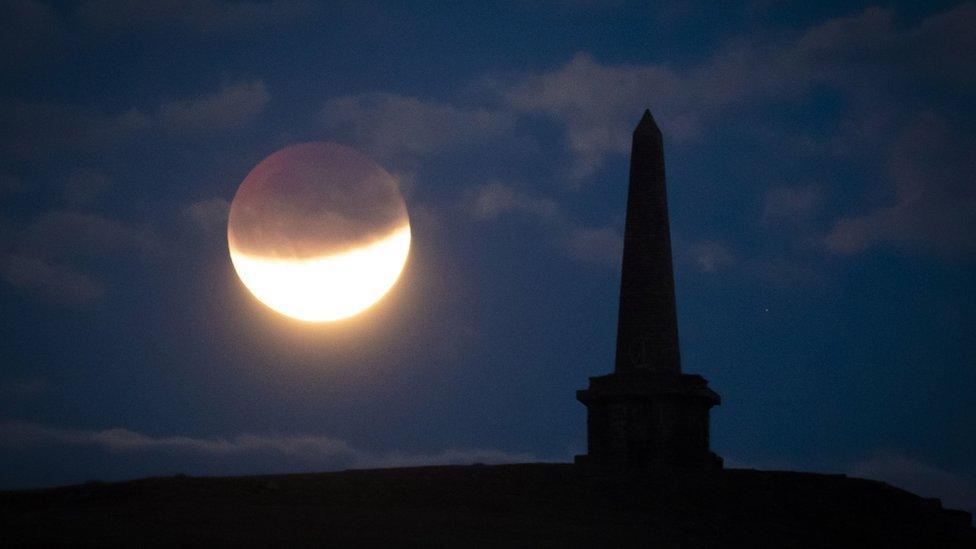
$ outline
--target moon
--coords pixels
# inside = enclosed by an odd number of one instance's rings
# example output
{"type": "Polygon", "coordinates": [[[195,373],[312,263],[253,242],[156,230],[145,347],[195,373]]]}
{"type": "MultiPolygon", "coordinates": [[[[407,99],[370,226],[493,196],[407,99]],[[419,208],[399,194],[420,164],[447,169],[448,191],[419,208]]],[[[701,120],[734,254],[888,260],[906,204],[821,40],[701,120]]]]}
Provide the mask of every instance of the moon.
{"type": "Polygon", "coordinates": [[[251,170],[239,187],[231,204],[228,221],[228,245],[233,266],[244,286],[260,301],[275,311],[299,320],[311,322],[337,321],[353,316],[369,308],[390,291],[402,273],[409,254],[411,235],[408,213],[396,179],[367,156],[351,148],[331,142],[312,142],[287,147],[270,155],[251,170]]]}

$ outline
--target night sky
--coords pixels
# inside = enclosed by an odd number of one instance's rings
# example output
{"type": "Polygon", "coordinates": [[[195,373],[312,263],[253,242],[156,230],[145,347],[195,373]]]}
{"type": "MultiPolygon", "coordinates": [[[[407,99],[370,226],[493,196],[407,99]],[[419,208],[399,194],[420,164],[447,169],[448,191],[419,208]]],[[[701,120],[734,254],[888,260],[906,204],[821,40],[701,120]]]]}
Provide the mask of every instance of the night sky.
{"type": "Polygon", "coordinates": [[[724,400],[712,413],[713,448],[730,466],[839,472],[879,479],[976,510],[976,3],[753,2],[740,5],[673,2],[351,2],[175,0],[142,3],[116,0],[53,3],[13,0],[0,7],[0,489],[152,476],[265,473],[438,463],[566,461],[585,450],[585,408],[574,399],[589,377],[612,371],[630,133],[647,107],[664,132],[683,369],[704,375],[724,400]],[[251,167],[286,144],[333,140],[366,153],[399,179],[413,226],[412,252],[402,278],[386,298],[353,320],[326,324],[300,323],[272,311],[251,297],[233,271],[225,241],[228,204],[251,167]]]}

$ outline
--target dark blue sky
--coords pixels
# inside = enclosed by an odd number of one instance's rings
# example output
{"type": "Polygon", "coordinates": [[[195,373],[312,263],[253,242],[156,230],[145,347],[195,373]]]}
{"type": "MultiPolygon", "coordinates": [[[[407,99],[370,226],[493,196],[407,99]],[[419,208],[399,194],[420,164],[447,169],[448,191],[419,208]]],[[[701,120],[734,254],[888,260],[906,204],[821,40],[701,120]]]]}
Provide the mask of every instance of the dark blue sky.
{"type": "Polygon", "coordinates": [[[312,470],[414,463],[568,459],[585,449],[585,410],[573,397],[589,377],[612,370],[629,133],[648,106],[665,134],[683,368],[706,376],[725,401],[713,411],[713,447],[731,466],[839,471],[885,480],[976,509],[976,129],[976,5],[969,3],[754,2],[741,4],[588,2],[350,3],[103,0],[56,4],[14,0],[0,6],[0,487],[20,487],[176,473],[211,474],[312,470]],[[288,320],[257,304],[236,279],[225,246],[226,205],[250,168],[283,145],[312,140],[337,140],[369,154],[401,179],[413,225],[413,248],[405,275],[386,300],[348,323],[309,326],[288,320]]]}

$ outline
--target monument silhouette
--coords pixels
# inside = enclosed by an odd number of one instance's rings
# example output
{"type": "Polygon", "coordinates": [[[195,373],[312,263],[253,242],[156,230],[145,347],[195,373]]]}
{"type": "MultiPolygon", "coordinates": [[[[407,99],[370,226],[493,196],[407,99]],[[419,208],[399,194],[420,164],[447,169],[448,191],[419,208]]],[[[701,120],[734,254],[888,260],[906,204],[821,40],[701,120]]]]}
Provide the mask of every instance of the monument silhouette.
{"type": "Polygon", "coordinates": [[[722,400],[701,375],[685,374],[681,371],[662,135],[650,111],[646,111],[633,133],[622,265],[615,364],[613,373],[589,379],[589,389],[577,391],[577,399],[587,407],[588,454],[575,457],[579,465],[606,470],[624,470],[675,467],[700,468],[722,468],[722,459],[709,450],[709,411],[722,400]]]}

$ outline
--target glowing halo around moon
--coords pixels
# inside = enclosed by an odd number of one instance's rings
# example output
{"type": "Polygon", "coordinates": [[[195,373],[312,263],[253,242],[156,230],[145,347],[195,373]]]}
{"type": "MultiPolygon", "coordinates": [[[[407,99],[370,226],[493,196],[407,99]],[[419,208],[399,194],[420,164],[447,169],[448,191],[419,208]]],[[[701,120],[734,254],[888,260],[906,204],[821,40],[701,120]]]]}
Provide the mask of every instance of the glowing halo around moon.
{"type": "Polygon", "coordinates": [[[244,286],[260,301],[272,309],[295,319],[312,322],[336,321],[353,316],[369,308],[390,291],[403,271],[409,254],[411,235],[406,207],[394,178],[369,158],[348,147],[329,142],[315,142],[288,147],[269,156],[256,166],[240,185],[231,205],[228,223],[228,244],[233,265],[244,286]]]}

